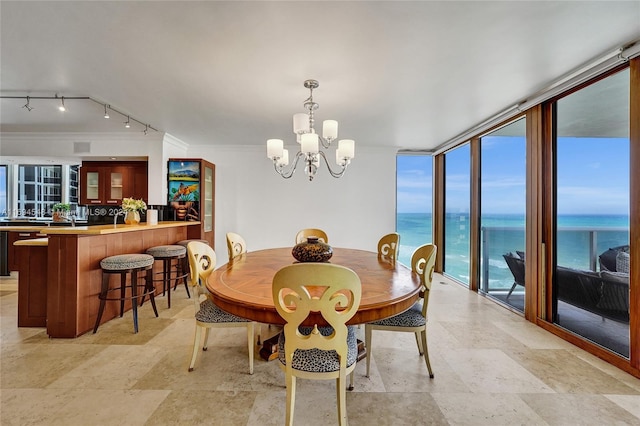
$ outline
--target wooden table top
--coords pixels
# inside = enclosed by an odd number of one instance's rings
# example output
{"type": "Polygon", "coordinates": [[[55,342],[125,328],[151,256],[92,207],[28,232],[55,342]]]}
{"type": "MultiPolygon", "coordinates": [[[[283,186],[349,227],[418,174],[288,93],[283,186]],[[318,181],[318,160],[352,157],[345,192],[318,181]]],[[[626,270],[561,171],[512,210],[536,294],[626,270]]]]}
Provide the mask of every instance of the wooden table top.
{"type": "MultiPolygon", "coordinates": [[[[215,302],[219,307],[233,314],[259,322],[270,324],[285,324],[273,305],[271,290],[273,276],[279,269],[296,262],[291,253],[291,248],[276,248],[245,253],[238,256],[212,273],[207,282],[206,286],[212,294],[215,302]]],[[[394,264],[379,258],[377,253],[361,250],[341,248],[333,248],[333,255],[329,263],[345,266],[355,271],[360,278],[362,285],[362,297],[358,312],[347,324],[360,324],[393,316],[411,307],[418,300],[420,287],[419,277],[408,268],[398,262],[394,264]]],[[[320,320],[315,317],[309,319],[307,325],[320,320]]]]}

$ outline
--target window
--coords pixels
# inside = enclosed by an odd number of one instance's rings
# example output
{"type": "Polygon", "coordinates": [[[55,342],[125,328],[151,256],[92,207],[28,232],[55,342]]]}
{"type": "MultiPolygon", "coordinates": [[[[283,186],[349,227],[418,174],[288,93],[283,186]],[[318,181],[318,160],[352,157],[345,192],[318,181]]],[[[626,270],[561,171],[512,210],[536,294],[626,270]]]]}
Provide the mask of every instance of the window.
{"type": "Polygon", "coordinates": [[[554,322],[564,328],[625,357],[629,357],[629,258],[628,253],[629,241],[629,197],[630,189],[629,172],[629,110],[630,74],[628,68],[558,100],[556,104],[556,177],[555,188],[556,200],[554,224],[555,228],[555,256],[553,306],[554,322]],[[580,111],[598,117],[598,122],[581,120],[580,111]]]}
{"type": "Polygon", "coordinates": [[[400,235],[400,247],[398,261],[410,267],[411,256],[416,248],[433,241],[432,236],[432,157],[427,155],[397,155],[396,198],[396,230],[400,235]]]}
{"type": "Polygon", "coordinates": [[[465,144],[445,154],[445,212],[444,235],[444,273],[457,280],[469,285],[470,271],[470,216],[470,144],[465,144]]]}
{"type": "Polygon", "coordinates": [[[0,165],[0,217],[5,217],[9,216],[8,211],[7,184],[7,165],[0,165]]]}
{"type": "Polygon", "coordinates": [[[522,118],[482,137],[480,141],[481,171],[480,187],[481,199],[481,276],[480,291],[524,313],[524,263],[526,194],[526,120],[522,118]]]}

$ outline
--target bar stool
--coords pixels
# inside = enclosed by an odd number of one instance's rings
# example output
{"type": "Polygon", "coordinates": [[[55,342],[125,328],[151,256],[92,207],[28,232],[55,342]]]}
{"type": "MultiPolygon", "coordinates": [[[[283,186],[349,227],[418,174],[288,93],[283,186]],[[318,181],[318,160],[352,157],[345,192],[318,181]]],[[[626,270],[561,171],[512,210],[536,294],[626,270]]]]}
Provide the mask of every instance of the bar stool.
{"type": "Polygon", "coordinates": [[[102,271],[102,282],[101,291],[99,295],[100,303],[98,315],[94,326],[93,333],[95,334],[99,326],[107,300],[120,300],[120,317],[122,317],[124,312],[124,305],[126,300],[132,300],[132,307],[134,327],[134,333],[138,333],[137,298],[146,296],[148,293],[156,318],[158,314],[154,298],[155,290],[152,279],[152,268],[154,261],[153,256],[145,254],[123,254],[108,257],[101,260],[100,264],[102,271]],[[109,288],[110,274],[120,274],[120,288],[109,288]],[[138,273],[146,270],[145,284],[138,284],[138,273]],[[108,297],[109,292],[120,290],[120,297],[108,297]],[[130,285],[126,285],[127,278],[127,274],[131,274],[130,285]],[[144,288],[143,293],[137,294],[138,287],[144,288]],[[130,288],[130,296],[126,295],[126,288],[130,288]]]}
{"type": "Polygon", "coordinates": [[[186,257],[186,248],[181,245],[163,245],[150,248],[146,250],[146,254],[153,256],[154,260],[161,260],[163,265],[161,280],[154,279],[153,281],[162,281],[163,285],[163,296],[167,292],[168,309],[171,307],[171,300],[172,262],[176,260],[175,284],[174,289],[176,288],[179,280],[183,280],[188,297],[190,297],[187,280],[188,270],[185,270],[183,261],[186,257]]]}

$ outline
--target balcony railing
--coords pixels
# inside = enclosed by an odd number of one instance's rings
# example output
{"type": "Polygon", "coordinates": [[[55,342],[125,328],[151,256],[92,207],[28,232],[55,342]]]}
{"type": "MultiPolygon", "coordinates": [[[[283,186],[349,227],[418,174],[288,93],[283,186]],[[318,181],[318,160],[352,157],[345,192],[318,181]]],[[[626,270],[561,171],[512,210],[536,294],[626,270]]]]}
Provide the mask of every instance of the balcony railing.
{"type": "MultiPolygon", "coordinates": [[[[599,271],[598,256],[611,247],[629,244],[629,229],[624,227],[562,227],[557,229],[557,261],[558,265],[579,269],[599,271]]],[[[501,255],[509,252],[524,251],[525,241],[525,232],[524,227],[481,227],[481,252],[481,291],[486,292],[508,290],[513,283],[513,277],[501,255]]]]}

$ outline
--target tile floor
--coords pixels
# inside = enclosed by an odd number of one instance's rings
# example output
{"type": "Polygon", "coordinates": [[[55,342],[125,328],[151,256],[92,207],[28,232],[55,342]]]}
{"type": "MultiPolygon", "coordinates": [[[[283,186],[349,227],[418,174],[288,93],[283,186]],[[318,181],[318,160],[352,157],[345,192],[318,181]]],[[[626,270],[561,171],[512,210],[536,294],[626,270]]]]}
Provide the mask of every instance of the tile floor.
{"type": "MultiPolygon", "coordinates": [[[[148,303],[141,309],[139,334],[133,335],[130,314],[101,326],[96,335],[87,334],[75,339],[48,339],[43,328],[17,328],[17,281],[16,276],[0,278],[0,423],[4,425],[281,425],[284,421],[285,393],[283,374],[276,361],[266,362],[256,357],[254,375],[248,375],[245,328],[212,330],[208,352],[201,352],[194,372],[187,372],[194,328],[193,303],[181,287],[174,294],[170,311],[159,297],[160,318],[154,318],[148,303]]],[[[356,389],[346,395],[350,425],[627,425],[640,425],[640,379],[635,378],[539,328],[490,301],[436,275],[431,299],[429,331],[430,357],[436,378],[430,380],[411,333],[374,332],[373,339],[373,361],[371,378],[366,378],[364,361],[356,367],[356,389]]],[[[296,425],[336,425],[334,381],[298,381],[295,421],[296,425]]]]}

